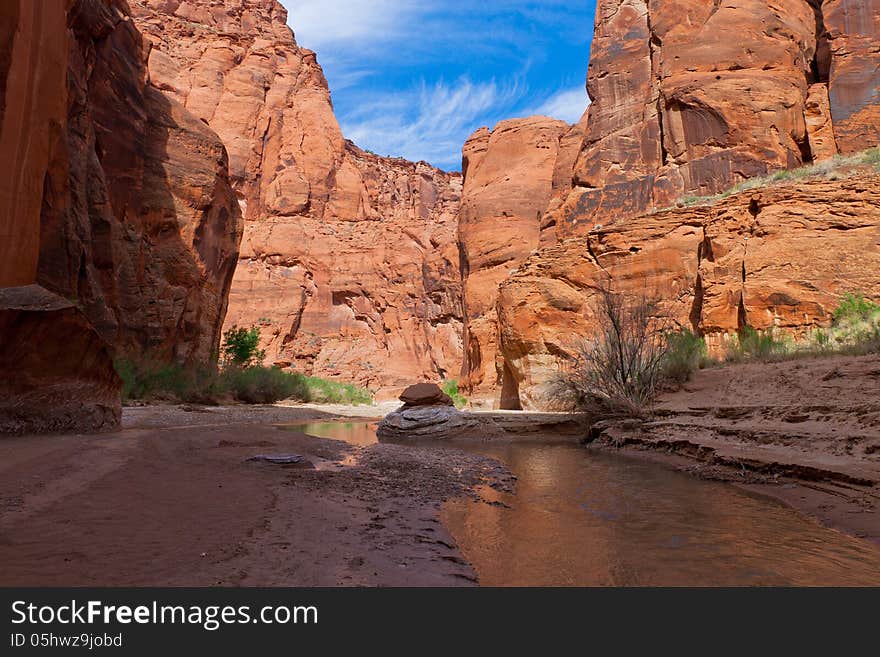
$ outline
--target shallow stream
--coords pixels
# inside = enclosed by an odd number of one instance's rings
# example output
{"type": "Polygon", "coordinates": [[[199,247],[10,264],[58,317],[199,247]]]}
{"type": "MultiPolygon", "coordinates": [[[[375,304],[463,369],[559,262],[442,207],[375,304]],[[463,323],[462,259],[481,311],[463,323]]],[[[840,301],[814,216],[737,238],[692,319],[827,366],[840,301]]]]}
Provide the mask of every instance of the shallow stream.
{"type": "MultiPolygon", "coordinates": [[[[484,502],[458,498],[445,503],[440,517],[484,586],[636,585],[880,585],[880,547],[827,528],[774,501],[746,493],[728,484],[704,481],[664,467],[622,455],[595,452],[570,443],[555,442],[551,440],[525,443],[455,442],[448,446],[498,459],[519,479],[514,494],[501,494],[485,486],[480,492],[484,502]]],[[[361,446],[375,442],[375,423],[333,422],[296,427],[311,435],[342,440],[361,446]]]]}

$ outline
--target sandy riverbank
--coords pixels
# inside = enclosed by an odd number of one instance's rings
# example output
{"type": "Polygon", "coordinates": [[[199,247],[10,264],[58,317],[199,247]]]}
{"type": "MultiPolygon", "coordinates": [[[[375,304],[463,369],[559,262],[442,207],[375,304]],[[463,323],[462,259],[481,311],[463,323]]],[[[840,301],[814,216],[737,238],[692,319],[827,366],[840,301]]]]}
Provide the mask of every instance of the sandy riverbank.
{"type": "MultiPolygon", "coordinates": [[[[473,585],[475,576],[436,516],[443,500],[471,493],[475,485],[488,483],[504,489],[512,484],[505,469],[492,460],[448,449],[414,450],[389,444],[360,448],[273,426],[311,420],[348,419],[322,408],[149,406],[125,409],[123,432],[90,436],[17,437],[0,440],[0,585],[158,585],[181,586],[226,585],[273,586],[397,585],[473,585]],[[245,461],[260,453],[298,453],[315,463],[316,469],[289,468],[245,461]]],[[[356,416],[375,416],[375,409],[367,407],[351,412],[356,416]]]]}
{"type": "Polygon", "coordinates": [[[702,370],[682,390],[664,395],[657,406],[657,418],[647,423],[615,422],[595,435],[594,448],[622,450],[676,467],[701,477],[732,482],[752,492],[776,498],[830,526],[880,543],[880,406],[880,355],[857,357],[815,358],[768,364],[745,364],[702,370]]]}

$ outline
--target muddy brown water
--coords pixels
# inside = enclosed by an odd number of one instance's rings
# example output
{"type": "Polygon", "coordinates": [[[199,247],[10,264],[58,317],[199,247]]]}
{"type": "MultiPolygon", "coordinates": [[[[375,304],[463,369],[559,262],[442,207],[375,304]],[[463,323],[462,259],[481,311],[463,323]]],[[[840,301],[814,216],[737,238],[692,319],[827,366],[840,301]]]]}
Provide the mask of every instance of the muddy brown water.
{"type": "MultiPolygon", "coordinates": [[[[880,550],[873,544],[827,528],[774,501],[748,494],[728,484],[703,481],[664,467],[621,455],[598,453],[548,437],[543,441],[507,444],[457,442],[450,446],[501,460],[518,479],[514,494],[499,493],[485,486],[479,491],[483,501],[456,499],[445,503],[440,518],[485,586],[671,585],[676,586],[754,585],[801,585],[824,586],[880,585],[880,550]]],[[[299,428],[309,434],[365,445],[375,442],[375,422],[315,423],[299,428]]]]}

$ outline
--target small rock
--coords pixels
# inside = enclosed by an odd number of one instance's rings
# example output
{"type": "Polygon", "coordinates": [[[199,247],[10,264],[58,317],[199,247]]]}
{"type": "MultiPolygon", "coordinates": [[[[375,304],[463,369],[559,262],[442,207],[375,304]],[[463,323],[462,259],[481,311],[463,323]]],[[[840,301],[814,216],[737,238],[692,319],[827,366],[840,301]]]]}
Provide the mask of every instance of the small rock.
{"type": "Polygon", "coordinates": [[[288,466],[292,466],[310,469],[315,468],[314,464],[309,461],[300,455],[293,454],[261,455],[250,456],[246,460],[250,462],[263,462],[277,465],[288,466]]]}
{"type": "Polygon", "coordinates": [[[399,399],[408,407],[439,406],[454,406],[454,401],[435,384],[425,383],[421,383],[410,386],[400,395],[399,399]]]}

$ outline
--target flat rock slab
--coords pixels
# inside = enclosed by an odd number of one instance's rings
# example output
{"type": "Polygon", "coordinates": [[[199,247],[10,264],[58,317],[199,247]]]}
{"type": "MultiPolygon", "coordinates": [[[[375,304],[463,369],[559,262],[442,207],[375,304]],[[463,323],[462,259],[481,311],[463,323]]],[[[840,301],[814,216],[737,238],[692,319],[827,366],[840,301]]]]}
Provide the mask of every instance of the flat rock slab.
{"type": "Polygon", "coordinates": [[[294,454],[286,454],[266,455],[262,454],[249,457],[245,460],[249,462],[260,462],[274,464],[274,465],[291,466],[310,469],[316,466],[303,456],[294,454]]]}

